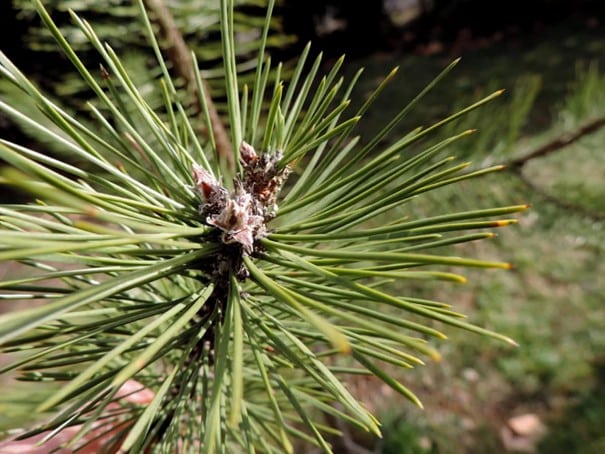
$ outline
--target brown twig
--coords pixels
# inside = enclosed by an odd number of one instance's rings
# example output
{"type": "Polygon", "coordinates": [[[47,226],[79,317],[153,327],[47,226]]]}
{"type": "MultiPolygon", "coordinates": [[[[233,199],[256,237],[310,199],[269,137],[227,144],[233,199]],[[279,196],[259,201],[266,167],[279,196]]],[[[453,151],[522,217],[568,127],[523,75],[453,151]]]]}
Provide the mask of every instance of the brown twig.
{"type": "Polygon", "coordinates": [[[605,213],[592,211],[571,202],[562,199],[543,190],[540,186],[535,184],[523,174],[523,168],[526,163],[534,159],[546,156],[560,150],[569,145],[579,140],[585,136],[593,133],[605,126],[605,117],[600,117],[586,124],[572,132],[561,136],[525,155],[510,161],[506,166],[515,173],[527,187],[548,202],[567,211],[596,220],[601,220],[605,219],[605,213]]]}
{"type": "MultiPolygon", "coordinates": [[[[169,9],[162,0],[145,0],[146,7],[154,13],[155,18],[170,46],[168,50],[168,57],[172,63],[176,73],[185,80],[187,88],[197,99],[200,114],[202,110],[201,93],[198,93],[195,74],[198,69],[194,67],[192,57],[180,31],[177,26],[169,9]]],[[[207,134],[213,133],[219,158],[223,160],[232,172],[235,168],[233,148],[228,134],[219,116],[216,108],[211,98],[209,88],[206,82],[202,78],[203,89],[205,93],[205,98],[213,131],[206,131],[207,134]]]]}
{"type": "Polygon", "coordinates": [[[583,126],[571,133],[565,134],[531,152],[524,156],[512,160],[507,164],[509,167],[519,169],[531,160],[551,154],[579,140],[585,136],[593,133],[605,126],[605,117],[600,117],[583,126]]]}
{"type": "Polygon", "coordinates": [[[514,172],[527,187],[547,202],[552,204],[557,207],[565,210],[571,213],[597,221],[601,221],[605,220],[605,213],[597,211],[590,210],[574,203],[563,199],[547,192],[539,186],[535,184],[527,177],[524,174],[521,167],[511,169],[515,171],[514,172]]]}

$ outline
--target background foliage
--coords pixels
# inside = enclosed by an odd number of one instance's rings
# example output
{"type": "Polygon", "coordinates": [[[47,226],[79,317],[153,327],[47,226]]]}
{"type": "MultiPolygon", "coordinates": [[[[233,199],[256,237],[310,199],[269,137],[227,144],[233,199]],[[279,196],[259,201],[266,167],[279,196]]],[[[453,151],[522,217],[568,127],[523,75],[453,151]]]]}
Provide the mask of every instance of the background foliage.
{"type": "MultiPolygon", "coordinates": [[[[567,147],[525,164],[523,180],[512,170],[501,178],[489,178],[465,188],[464,193],[444,191],[442,198],[416,207],[421,211],[442,203],[466,206],[468,199],[508,201],[523,197],[533,205],[520,224],[520,233],[501,232],[496,242],[485,243],[472,249],[478,254],[493,254],[493,246],[517,267],[513,274],[492,273],[473,280],[459,301],[473,310],[473,319],[502,332],[513,333],[521,347],[509,354],[494,346],[454,336],[462,349],[455,351],[445,345],[445,362],[424,369],[411,386],[431,392],[426,414],[410,411],[401,412],[387,400],[384,416],[392,421],[392,439],[386,443],[395,453],[407,443],[423,442],[417,452],[449,452],[460,440],[468,452],[505,449],[499,434],[511,416],[535,412],[550,428],[540,452],[599,452],[603,437],[595,432],[605,413],[602,396],[603,330],[605,319],[602,302],[605,289],[602,284],[603,230],[603,129],[599,129],[567,147]],[[452,392],[442,392],[446,384],[454,386],[452,392]]],[[[550,25],[539,34],[513,35],[503,41],[467,48],[459,69],[452,75],[451,84],[463,92],[489,91],[494,85],[510,88],[501,101],[489,106],[467,124],[477,125],[479,132],[455,152],[487,163],[504,162],[531,152],[603,118],[603,53],[605,46],[602,24],[597,26],[588,17],[550,25]]],[[[430,118],[459,101],[444,87],[438,87],[426,105],[415,113],[422,118],[430,118]]],[[[401,69],[405,73],[430,71],[444,59],[444,54],[407,57],[401,69]]],[[[409,96],[414,90],[414,77],[388,94],[392,98],[409,96]]],[[[379,71],[381,64],[365,58],[362,63],[370,75],[379,71]]],[[[384,118],[377,114],[366,119],[380,124],[384,118]]],[[[441,294],[443,290],[433,289],[431,294],[441,294]]]]}

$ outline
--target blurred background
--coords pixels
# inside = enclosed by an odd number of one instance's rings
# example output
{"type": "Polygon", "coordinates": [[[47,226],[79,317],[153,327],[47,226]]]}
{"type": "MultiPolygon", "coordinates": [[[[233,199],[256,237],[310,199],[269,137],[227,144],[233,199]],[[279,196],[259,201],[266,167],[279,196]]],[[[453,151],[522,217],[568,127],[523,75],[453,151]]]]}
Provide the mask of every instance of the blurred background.
{"type": "MultiPolygon", "coordinates": [[[[345,52],[345,75],[351,77],[360,66],[366,70],[352,97],[359,105],[393,67],[400,66],[399,73],[361,124],[362,140],[368,140],[454,58],[463,57],[457,68],[398,126],[392,140],[418,126],[429,124],[497,89],[506,88],[506,93],[496,101],[447,127],[442,136],[473,127],[479,132],[449,150],[451,154],[473,162],[475,167],[503,163],[509,167],[496,175],[465,183],[456,189],[444,188],[405,207],[397,215],[418,216],[504,204],[530,203],[532,207],[515,227],[504,229],[496,239],[462,247],[460,253],[515,263],[512,271],[465,272],[470,282],[463,286],[451,284],[401,285],[401,293],[447,300],[476,323],[515,338],[521,347],[514,349],[474,335],[445,328],[450,340],[440,345],[444,361],[401,373],[402,379],[425,403],[425,410],[416,409],[376,381],[352,380],[350,384],[384,423],[385,438],[378,442],[341,426],[347,436],[336,442],[340,453],[475,453],[490,452],[605,453],[605,120],[605,3],[601,0],[281,0],[277,10],[272,55],[287,62],[310,40],[325,53],[326,68],[345,52]]],[[[0,47],[30,76],[74,110],[86,96],[61,57],[53,51],[26,1],[0,1],[0,47]]],[[[56,0],[57,17],[67,23],[66,7],[89,9],[88,16],[106,25],[107,39],[119,48],[116,34],[127,35],[127,1],[56,0]]],[[[27,418],[33,395],[18,387],[0,396],[0,429],[12,427],[27,418]]],[[[0,116],[0,136],[23,142],[36,143],[26,130],[0,116]]],[[[180,17],[188,43],[195,43],[197,3],[180,1],[193,7],[180,17]]],[[[239,13],[253,16],[262,10],[262,2],[240,1],[239,13]]],[[[206,54],[209,78],[213,60],[220,60],[220,54],[206,54]]],[[[16,100],[7,87],[0,86],[0,97],[16,100]]],[[[11,270],[0,269],[0,278],[11,270]]]]}
{"type": "MultiPolygon", "coordinates": [[[[516,350],[461,332],[446,330],[451,339],[442,345],[443,362],[403,374],[403,379],[422,399],[426,410],[415,409],[376,383],[356,383],[385,424],[385,439],[376,446],[350,436],[370,452],[388,453],[531,452],[554,453],[605,453],[605,242],[605,127],[605,74],[599,69],[605,67],[605,2],[562,0],[489,1],[473,0],[385,0],[381,2],[288,2],[315,6],[315,14],[304,16],[304,6],[289,20],[300,25],[296,32],[337,56],[346,52],[350,72],[361,66],[367,68],[357,95],[361,99],[393,66],[400,66],[399,75],[362,125],[369,137],[380,128],[441,69],[454,58],[463,57],[457,68],[423,101],[398,132],[402,135],[415,126],[426,125],[500,87],[507,90],[502,98],[452,126],[448,132],[478,127],[477,135],[449,152],[479,165],[510,163],[508,171],[466,184],[457,190],[447,189],[401,211],[426,214],[493,203],[531,203],[532,209],[521,218],[519,227],[501,230],[496,241],[474,244],[467,252],[487,258],[499,257],[515,264],[514,272],[472,272],[465,287],[439,285],[401,290],[444,299],[470,316],[471,321],[514,337],[521,345],[516,350]],[[578,139],[566,146],[560,146],[570,138],[578,139]],[[306,16],[304,25],[294,18],[306,16]]],[[[348,442],[348,452],[358,452],[354,443],[348,442]]]]}

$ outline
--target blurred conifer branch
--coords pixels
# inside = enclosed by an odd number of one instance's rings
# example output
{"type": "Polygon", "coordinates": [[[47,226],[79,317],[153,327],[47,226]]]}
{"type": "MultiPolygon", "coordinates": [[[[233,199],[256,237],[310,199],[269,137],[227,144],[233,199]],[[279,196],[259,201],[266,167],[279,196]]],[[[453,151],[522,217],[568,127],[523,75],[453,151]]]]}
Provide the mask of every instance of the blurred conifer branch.
{"type": "MultiPolygon", "coordinates": [[[[191,52],[188,48],[179,29],[176,24],[169,9],[162,0],[145,0],[146,6],[153,14],[169,44],[167,55],[173,64],[176,74],[185,80],[188,91],[193,94],[195,98],[204,97],[204,102],[197,102],[199,114],[203,114],[203,107],[205,102],[212,127],[212,131],[218,155],[222,157],[231,171],[235,170],[233,156],[233,146],[231,142],[212,99],[210,88],[205,80],[200,75],[203,93],[197,88],[195,71],[200,71],[195,67],[191,52]]],[[[202,130],[205,135],[211,134],[201,123],[202,130]]]]}

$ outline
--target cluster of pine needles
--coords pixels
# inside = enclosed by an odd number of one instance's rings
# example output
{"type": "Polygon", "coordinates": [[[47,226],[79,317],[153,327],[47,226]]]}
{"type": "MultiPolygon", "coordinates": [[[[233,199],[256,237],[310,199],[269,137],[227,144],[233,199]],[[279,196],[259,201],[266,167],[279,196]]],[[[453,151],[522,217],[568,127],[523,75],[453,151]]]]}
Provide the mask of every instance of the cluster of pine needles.
{"type": "Polygon", "coordinates": [[[87,105],[87,114],[75,116],[37,88],[4,54],[0,54],[0,75],[37,106],[44,120],[32,119],[17,105],[0,100],[0,110],[38,137],[61,144],[62,157],[0,139],[0,158],[10,165],[1,173],[1,182],[29,193],[31,203],[0,205],[0,260],[17,264],[20,276],[0,282],[0,305],[31,299],[31,307],[0,316],[0,349],[13,359],[1,372],[19,371],[21,380],[61,382],[61,388],[38,407],[40,411],[54,410],[53,418],[23,436],[46,431],[50,437],[70,425],[82,425],[68,446],[82,447],[91,428],[111,434],[105,448],[125,452],[293,452],[292,439],[299,438],[330,452],[329,439],[339,432],[321,421],[322,412],[380,436],[379,423],[347,388],[346,382],[354,375],[374,375],[419,406],[421,401],[383,365],[411,368],[440,357],[430,339],[446,339],[439,327],[454,327],[513,343],[509,338],[470,324],[447,303],[392,293],[394,280],[439,280],[463,283],[460,267],[510,268],[509,264],[448,255],[452,245],[494,237],[492,230],[515,222],[511,215],[528,207],[521,205],[442,214],[418,219],[392,216],[424,193],[500,170],[501,166],[477,169],[442,155],[449,145],[473,133],[467,130],[437,143],[430,142],[432,132],[499,96],[499,91],[428,127],[420,127],[385,146],[387,135],[455,65],[454,61],[376,135],[362,139],[355,134],[357,124],[396,73],[394,69],[355,112],[350,113],[350,96],[361,71],[347,81],[341,76],[341,58],[321,77],[322,55],[313,59],[308,45],[287,74],[265,54],[274,1],[269,2],[258,48],[254,80],[250,85],[239,82],[232,0],[220,0],[220,22],[227,114],[225,121],[233,159],[224,159],[204,82],[196,70],[195,86],[204,120],[203,135],[188,113],[142,1],[138,1],[141,19],[161,73],[155,85],[164,99],[161,109],[150,107],[113,49],[101,40],[86,21],[71,12],[74,25],[97,52],[104,71],[91,70],[63,36],[39,0],[35,7],[47,29],[96,98],[87,105]],[[154,394],[146,407],[125,403],[118,391],[132,379],[154,394]]]}

